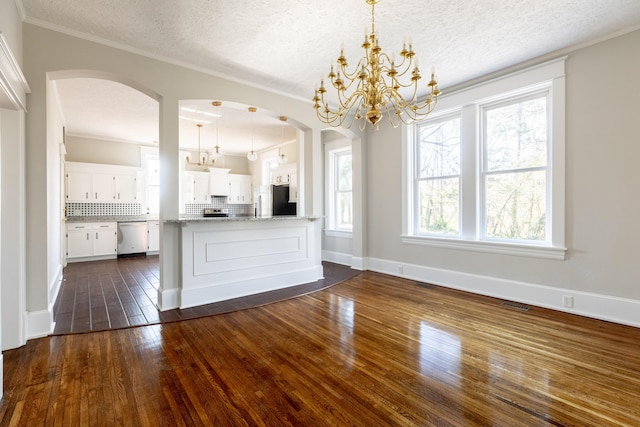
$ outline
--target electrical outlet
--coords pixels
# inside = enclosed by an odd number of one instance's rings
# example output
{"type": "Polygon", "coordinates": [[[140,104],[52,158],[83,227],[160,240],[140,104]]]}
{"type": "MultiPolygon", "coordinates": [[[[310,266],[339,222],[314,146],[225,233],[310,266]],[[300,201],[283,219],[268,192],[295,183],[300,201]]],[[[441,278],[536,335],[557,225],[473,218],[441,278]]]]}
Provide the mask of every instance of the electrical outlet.
{"type": "Polygon", "coordinates": [[[574,303],[573,298],[574,297],[570,296],[564,295],[562,298],[562,306],[566,308],[573,308],[574,303]]]}
{"type": "Polygon", "coordinates": [[[403,265],[398,265],[398,272],[399,274],[403,274],[404,273],[404,269],[403,265]]]}

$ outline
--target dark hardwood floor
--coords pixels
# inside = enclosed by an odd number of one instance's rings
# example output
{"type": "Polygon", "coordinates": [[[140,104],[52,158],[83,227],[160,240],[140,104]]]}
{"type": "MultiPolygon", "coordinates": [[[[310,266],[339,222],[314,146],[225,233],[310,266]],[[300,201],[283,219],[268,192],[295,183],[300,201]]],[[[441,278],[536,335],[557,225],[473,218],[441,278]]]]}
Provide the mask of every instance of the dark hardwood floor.
{"type": "Polygon", "coordinates": [[[332,285],[360,273],[348,267],[332,263],[323,263],[324,279],[311,283],[220,302],[187,309],[178,309],[161,312],[156,307],[159,282],[159,256],[140,256],[101,261],[69,263],[63,272],[63,282],[54,308],[55,334],[81,333],[160,323],[194,318],[249,308],[306,294],[332,285]]]}
{"type": "Polygon", "coordinates": [[[502,301],[366,271],[356,277],[314,293],[250,309],[183,321],[92,333],[54,336],[29,341],[25,347],[4,352],[5,395],[0,408],[0,426],[111,426],[116,425],[139,426],[346,426],[640,426],[640,329],[533,307],[527,312],[501,305],[502,301]]]}

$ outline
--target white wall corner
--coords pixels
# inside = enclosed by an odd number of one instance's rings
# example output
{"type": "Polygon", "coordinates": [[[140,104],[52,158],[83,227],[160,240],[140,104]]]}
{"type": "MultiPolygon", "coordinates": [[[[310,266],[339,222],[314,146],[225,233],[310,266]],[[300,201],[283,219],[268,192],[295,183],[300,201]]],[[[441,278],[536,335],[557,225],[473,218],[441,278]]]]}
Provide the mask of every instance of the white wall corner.
{"type": "Polygon", "coordinates": [[[354,269],[362,271],[368,270],[368,263],[367,258],[357,257],[352,257],[351,262],[351,267],[354,269]]]}
{"type": "Polygon", "coordinates": [[[4,370],[3,361],[3,356],[0,352],[0,399],[2,399],[4,391],[4,379],[3,374],[4,370]]]}
{"type": "Polygon", "coordinates": [[[176,288],[167,289],[166,290],[160,289],[157,290],[157,308],[161,311],[166,311],[178,308],[180,307],[180,289],[176,288]]]}
{"type": "Polygon", "coordinates": [[[29,312],[28,311],[26,320],[27,326],[27,340],[44,337],[50,335],[55,330],[55,324],[53,321],[53,312],[50,310],[39,310],[41,311],[29,312]]]}
{"type": "Polygon", "coordinates": [[[408,279],[497,298],[579,315],[636,327],[640,327],[640,300],[636,300],[542,285],[460,272],[373,258],[367,260],[370,270],[408,279]],[[566,297],[571,297],[572,307],[563,306],[566,297]],[[402,264],[402,275],[398,269],[398,264],[402,264]]]}
{"type": "Polygon", "coordinates": [[[58,265],[57,271],[49,285],[49,301],[48,303],[51,311],[53,312],[52,308],[56,302],[61,286],[63,278],[63,269],[62,265],[58,265]]]}

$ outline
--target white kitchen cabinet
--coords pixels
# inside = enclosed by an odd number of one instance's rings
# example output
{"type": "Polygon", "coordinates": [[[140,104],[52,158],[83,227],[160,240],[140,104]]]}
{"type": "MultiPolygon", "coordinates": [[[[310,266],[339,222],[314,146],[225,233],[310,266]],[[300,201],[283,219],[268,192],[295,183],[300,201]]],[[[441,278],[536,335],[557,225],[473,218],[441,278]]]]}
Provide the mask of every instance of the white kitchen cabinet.
{"type": "Polygon", "coordinates": [[[109,165],[71,162],[66,162],[66,202],[135,202],[137,198],[137,182],[136,178],[137,168],[109,165]]]}
{"type": "Polygon", "coordinates": [[[148,252],[156,252],[160,250],[160,243],[159,234],[160,228],[159,221],[147,221],[148,239],[148,252]]]}
{"type": "Polygon", "coordinates": [[[277,167],[271,170],[271,184],[276,185],[283,185],[290,184],[293,178],[294,179],[297,172],[297,166],[294,164],[288,164],[277,167]]]}
{"type": "Polygon", "coordinates": [[[249,175],[228,174],[229,186],[228,184],[229,189],[228,204],[252,204],[252,176],[249,175]]]}
{"type": "Polygon", "coordinates": [[[128,174],[116,174],[115,177],[115,198],[114,196],[116,202],[137,202],[137,179],[136,175],[128,174]]]}
{"type": "Polygon", "coordinates": [[[92,183],[93,187],[92,192],[94,202],[113,202],[115,199],[115,176],[112,174],[107,174],[95,173],[92,177],[92,183]]]}
{"type": "Polygon", "coordinates": [[[205,172],[191,172],[191,176],[193,180],[193,203],[211,203],[211,195],[209,191],[209,173],[205,172]]]}
{"type": "Polygon", "coordinates": [[[93,256],[113,255],[117,253],[117,227],[116,223],[95,223],[92,231],[93,243],[93,256]]]}
{"type": "Polygon", "coordinates": [[[89,257],[93,256],[93,241],[91,237],[92,230],[90,228],[91,224],[75,224],[67,226],[67,258],[89,257]]]}
{"type": "Polygon", "coordinates": [[[229,169],[216,168],[212,168],[209,173],[210,181],[209,180],[210,190],[210,195],[215,196],[229,196],[230,192],[229,183],[229,169]]]}
{"type": "Polygon", "coordinates": [[[113,222],[99,223],[71,223],[67,224],[67,259],[95,257],[114,256],[117,254],[117,224],[113,222]]]}
{"type": "Polygon", "coordinates": [[[93,201],[93,177],[91,173],[85,172],[75,172],[69,171],[66,175],[66,199],[70,202],[84,202],[93,201]]]}

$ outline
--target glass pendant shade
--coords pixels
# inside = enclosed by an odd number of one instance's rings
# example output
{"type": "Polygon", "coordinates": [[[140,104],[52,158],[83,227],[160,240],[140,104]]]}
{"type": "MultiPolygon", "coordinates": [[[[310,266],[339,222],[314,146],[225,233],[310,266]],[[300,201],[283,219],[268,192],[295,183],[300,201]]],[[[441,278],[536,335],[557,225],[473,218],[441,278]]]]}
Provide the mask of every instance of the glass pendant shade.
{"type": "Polygon", "coordinates": [[[257,160],[258,155],[252,150],[247,154],[247,158],[248,160],[253,162],[253,161],[257,160]]]}

